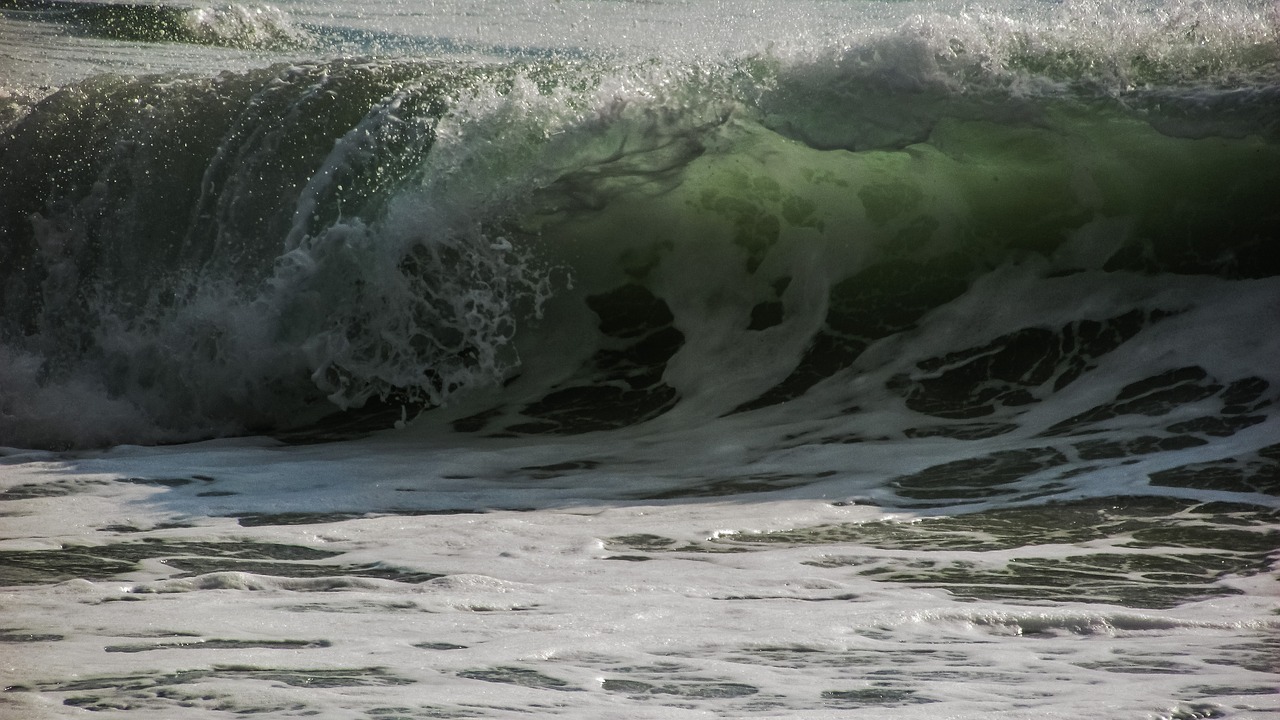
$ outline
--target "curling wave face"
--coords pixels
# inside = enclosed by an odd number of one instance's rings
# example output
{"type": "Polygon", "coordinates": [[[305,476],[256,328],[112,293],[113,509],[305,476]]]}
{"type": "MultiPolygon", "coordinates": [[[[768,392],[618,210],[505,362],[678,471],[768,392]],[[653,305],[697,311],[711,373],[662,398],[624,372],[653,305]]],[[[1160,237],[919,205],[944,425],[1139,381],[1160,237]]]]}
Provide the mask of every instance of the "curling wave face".
{"type": "MultiPolygon", "coordinates": [[[[58,446],[163,441],[304,427],[342,409],[388,407],[394,419],[482,393],[481,411],[458,419],[457,430],[511,433],[572,432],[756,411],[801,398],[834,375],[875,377],[887,347],[924,364],[884,376],[864,402],[900,402],[949,422],[991,415],[985,426],[945,432],[995,433],[1030,403],[1057,403],[1056,423],[1077,411],[1056,393],[1137,335],[1174,347],[1204,329],[1180,317],[1211,317],[1213,300],[1231,293],[1179,278],[1190,273],[1247,285],[1264,306],[1277,271],[1280,222],[1268,191],[1280,178],[1276,24],[1263,9],[1241,6],[1109,14],[1101,21],[1034,25],[997,16],[923,17],[843,47],[782,51],[723,62],[324,60],[215,76],[95,77],[24,108],[0,141],[4,290],[0,303],[0,444],[58,446]],[[1065,304],[1013,314],[1027,293],[1048,293],[1065,304]],[[1060,360],[1042,372],[1018,364],[1052,346],[1060,360]],[[939,324],[967,306],[965,339],[939,324]]],[[[1165,370],[1196,366],[1223,386],[1253,377],[1273,387],[1264,368],[1211,369],[1186,357],[1165,370]]],[[[1144,372],[1115,364],[1115,391],[1144,372]]],[[[1233,335],[1243,354],[1262,363],[1259,347],[1233,335]]],[[[1060,12],[1087,15],[1098,8],[1075,3],[1060,12]]]]}

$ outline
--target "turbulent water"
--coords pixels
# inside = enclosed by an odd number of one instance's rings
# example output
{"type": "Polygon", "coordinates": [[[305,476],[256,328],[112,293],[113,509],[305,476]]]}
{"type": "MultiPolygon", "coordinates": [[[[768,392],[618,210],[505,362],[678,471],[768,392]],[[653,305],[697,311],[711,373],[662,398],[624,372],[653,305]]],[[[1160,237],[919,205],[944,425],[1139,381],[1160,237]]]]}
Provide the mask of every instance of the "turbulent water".
{"type": "Polygon", "coordinates": [[[270,7],[0,0],[0,660],[0,718],[310,716],[333,718],[541,717],[1254,718],[1280,716],[1280,412],[1280,6],[1267,2],[1012,2],[977,5],[852,0],[366,4],[317,0],[270,7]]]}

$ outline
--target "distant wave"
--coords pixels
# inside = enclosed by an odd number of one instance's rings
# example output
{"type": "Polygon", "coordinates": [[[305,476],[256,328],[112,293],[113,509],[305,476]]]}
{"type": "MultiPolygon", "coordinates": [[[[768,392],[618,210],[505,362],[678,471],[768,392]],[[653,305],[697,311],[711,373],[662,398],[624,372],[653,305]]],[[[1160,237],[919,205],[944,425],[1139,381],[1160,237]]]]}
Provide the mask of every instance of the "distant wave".
{"type": "Polygon", "coordinates": [[[239,4],[187,7],[162,5],[83,2],[72,0],[0,0],[0,10],[21,13],[25,19],[67,24],[76,32],[95,37],[129,41],[187,43],[204,45],[262,49],[282,49],[308,45],[311,41],[309,33],[293,24],[285,12],[272,6],[239,4]]]}

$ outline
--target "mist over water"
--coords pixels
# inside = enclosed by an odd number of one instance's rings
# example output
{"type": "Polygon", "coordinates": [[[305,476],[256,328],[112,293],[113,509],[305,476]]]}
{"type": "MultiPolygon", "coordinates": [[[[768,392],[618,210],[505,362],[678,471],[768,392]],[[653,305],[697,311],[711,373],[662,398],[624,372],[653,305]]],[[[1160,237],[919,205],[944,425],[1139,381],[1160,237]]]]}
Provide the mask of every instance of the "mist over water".
{"type": "Polygon", "coordinates": [[[1274,589],[1280,456],[1280,216],[1272,196],[1280,181],[1280,27],[1273,3],[1141,3],[693,2],[438,3],[420,7],[326,3],[184,6],[13,0],[0,6],[0,581],[9,597],[0,655],[19,657],[0,715],[67,717],[89,710],[143,717],[317,714],[324,717],[850,717],[1260,718],[1277,713],[1274,589]]]}

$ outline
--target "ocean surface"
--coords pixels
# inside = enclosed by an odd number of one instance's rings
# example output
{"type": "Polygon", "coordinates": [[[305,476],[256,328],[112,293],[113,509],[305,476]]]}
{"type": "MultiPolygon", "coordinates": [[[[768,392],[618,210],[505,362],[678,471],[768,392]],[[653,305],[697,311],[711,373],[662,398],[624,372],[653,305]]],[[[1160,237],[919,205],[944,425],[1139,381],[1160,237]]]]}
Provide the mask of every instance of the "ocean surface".
{"type": "Polygon", "coordinates": [[[792,718],[1164,720],[1280,718],[1280,5],[1273,1],[907,0],[285,0],[278,5],[0,0],[0,718],[336,718],[792,718]]]}

